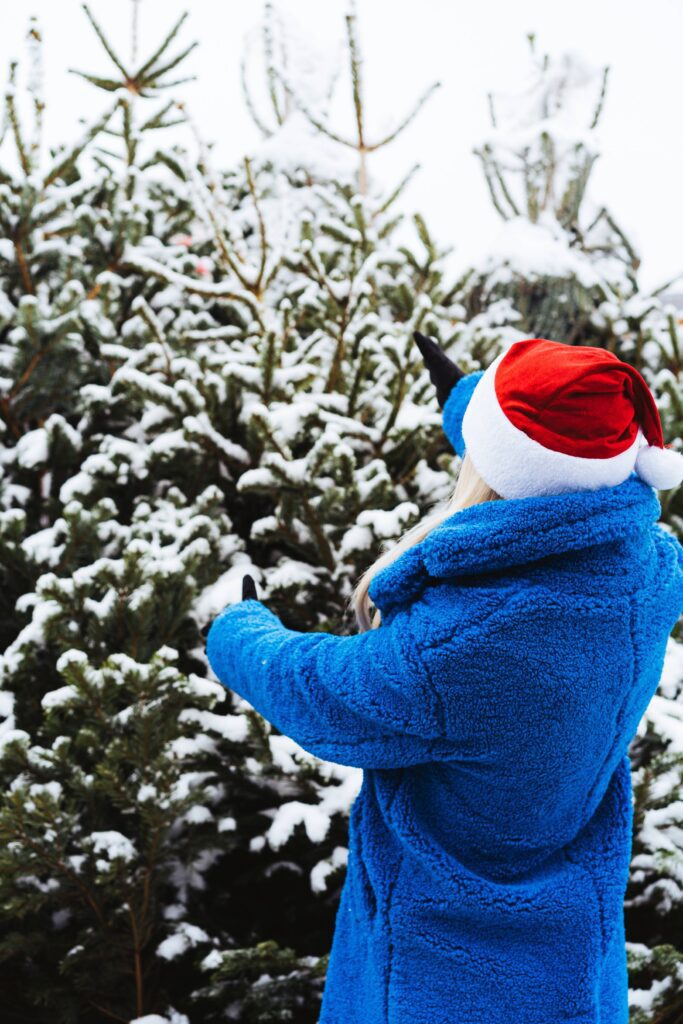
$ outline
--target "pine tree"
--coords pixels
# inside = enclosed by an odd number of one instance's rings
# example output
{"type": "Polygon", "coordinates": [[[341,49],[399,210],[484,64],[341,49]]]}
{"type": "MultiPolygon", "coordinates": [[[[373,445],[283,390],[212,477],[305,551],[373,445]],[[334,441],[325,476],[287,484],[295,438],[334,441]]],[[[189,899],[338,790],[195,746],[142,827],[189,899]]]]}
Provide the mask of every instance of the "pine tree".
{"type": "MultiPolygon", "coordinates": [[[[1,173],[0,215],[7,240],[0,267],[2,329],[0,543],[3,572],[0,758],[0,903],[0,970],[6,1019],[94,1022],[162,1013],[168,1021],[315,1021],[345,861],[347,813],[360,783],[360,771],[320,762],[262,720],[247,704],[209,678],[201,630],[237,591],[243,572],[252,571],[266,602],[293,628],[349,630],[345,605],[356,577],[382,548],[452,486],[454,465],[426,375],[409,341],[415,327],[451,340],[456,298],[443,279],[443,256],[418,215],[413,246],[392,242],[400,220],[393,205],[411,175],[388,194],[371,181],[366,163],[335,181],[310,144],[299,167],[276,138],[303,118],[290,59],[287,85],[272,75],[273,11],[265,11],[266,71],[289,105],[260,151],[224,173],[213,170],[209,145],[164,147],[156,139],[174,123],[195,131],[184,104],[166,99],[192,43],[176,49],[182,17],[148,58],[121,58],[86,5],[85,11],[115,70],[81,77],[110,95],[106,113],[74,147],[42,157],[40,135],[44,104],[34,85],[35,135],[26,142],[11,79],[5,109],[19,169],[1,173]]],[[[353,14],[346,27],[352,98],[362,118],[361,66],[353,14]]],[[[40,31],[31,23],[35,82],[39,83],[40,31]]],[[[330,138],[309,124],[309,141],[330,138]]]]}

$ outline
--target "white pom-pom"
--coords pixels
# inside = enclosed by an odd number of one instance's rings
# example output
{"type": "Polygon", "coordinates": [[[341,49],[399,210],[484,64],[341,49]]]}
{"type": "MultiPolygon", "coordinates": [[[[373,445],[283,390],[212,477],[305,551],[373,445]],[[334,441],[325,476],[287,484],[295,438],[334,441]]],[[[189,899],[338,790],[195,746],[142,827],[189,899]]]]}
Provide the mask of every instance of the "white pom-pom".
{"type": "Polygon", "coordinates": [[[634,470],[643,481],[658,490],[666,490],[674,488],[683,482],[683,455],[672,449],[650,445],[646,445],[638,451],[634,470]]]}

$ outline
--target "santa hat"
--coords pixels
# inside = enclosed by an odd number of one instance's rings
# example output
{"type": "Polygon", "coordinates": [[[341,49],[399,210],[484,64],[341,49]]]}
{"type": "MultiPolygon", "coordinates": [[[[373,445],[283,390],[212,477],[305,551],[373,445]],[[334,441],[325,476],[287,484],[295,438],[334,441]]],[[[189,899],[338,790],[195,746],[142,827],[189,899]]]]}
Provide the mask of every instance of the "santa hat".
{"type": "Polygon", "coordinates": [[[643,377],[636,369],[603,348],[571,345],[537,338],[516,341],[493,361],[476,383],[462,420],[463,443],[478,473],[492,489],[506,499],[617,486],[633,472],[655,489],[670,489],[683,482],[683,455],[664,445],[661,423],[655,401],[643,377]]]}

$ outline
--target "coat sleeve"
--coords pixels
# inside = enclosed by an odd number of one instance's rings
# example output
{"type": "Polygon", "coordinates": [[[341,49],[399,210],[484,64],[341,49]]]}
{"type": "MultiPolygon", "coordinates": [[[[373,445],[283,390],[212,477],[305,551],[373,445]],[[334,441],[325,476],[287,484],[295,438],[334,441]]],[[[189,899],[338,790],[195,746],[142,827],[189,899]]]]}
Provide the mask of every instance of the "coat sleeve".
{"type": "Polygon", "coordinates": [[[459,379],[447,397],[443,410],[443,429],[451,444],[458,456],[464,457],[465,449],[462,433],[462,421],[466,409],[475,387],[479,380],[483,376],[484,370],[470,373],[459,379]]]}
{"type": "Polygon", "coordinates": [[[325,760],[362,768],[392,768],[436,760],[445,740],[436,697],[413,652],[405,649],[410,640],[401,634],[400,618],[359,635],[339,636],[322,632],[301,633],[285,627],[274,613],[255,598],[229,606],[213,621],[207,637],[207,658],[219,681],[242,696],[264,717],[309,752],[325,760]]]}

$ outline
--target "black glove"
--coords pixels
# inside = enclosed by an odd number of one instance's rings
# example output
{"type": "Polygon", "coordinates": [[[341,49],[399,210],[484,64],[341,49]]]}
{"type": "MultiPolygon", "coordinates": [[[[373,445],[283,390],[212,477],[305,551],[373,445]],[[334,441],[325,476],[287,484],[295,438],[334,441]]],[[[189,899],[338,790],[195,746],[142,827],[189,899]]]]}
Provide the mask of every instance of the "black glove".
{"type": "Polygon", "coordinates": [[[242,600],[253,599],[258,600],[258,597],[255,582],[252,576],[248,574],[243,577],[242,594],[242,600]]]}
{"type": "Polygon", "coordinates": [[[417,331],[412,335],[422,355],[431,380],[436,389],[437,401],[442,409],[453,387],[465,374],[446,354],[437,342],[431,338],[417,331]]]}
{"type": "MultiPolygon", "coordinates": [[[[242,591],[242,600],[250,599],[251,598],[258,599],[255,582],[252,576],[246,573],[243,578],[242,591]]],[[[212,623],[209,621],[200,630],[202,637],[206,638],[212,623]]]]}

